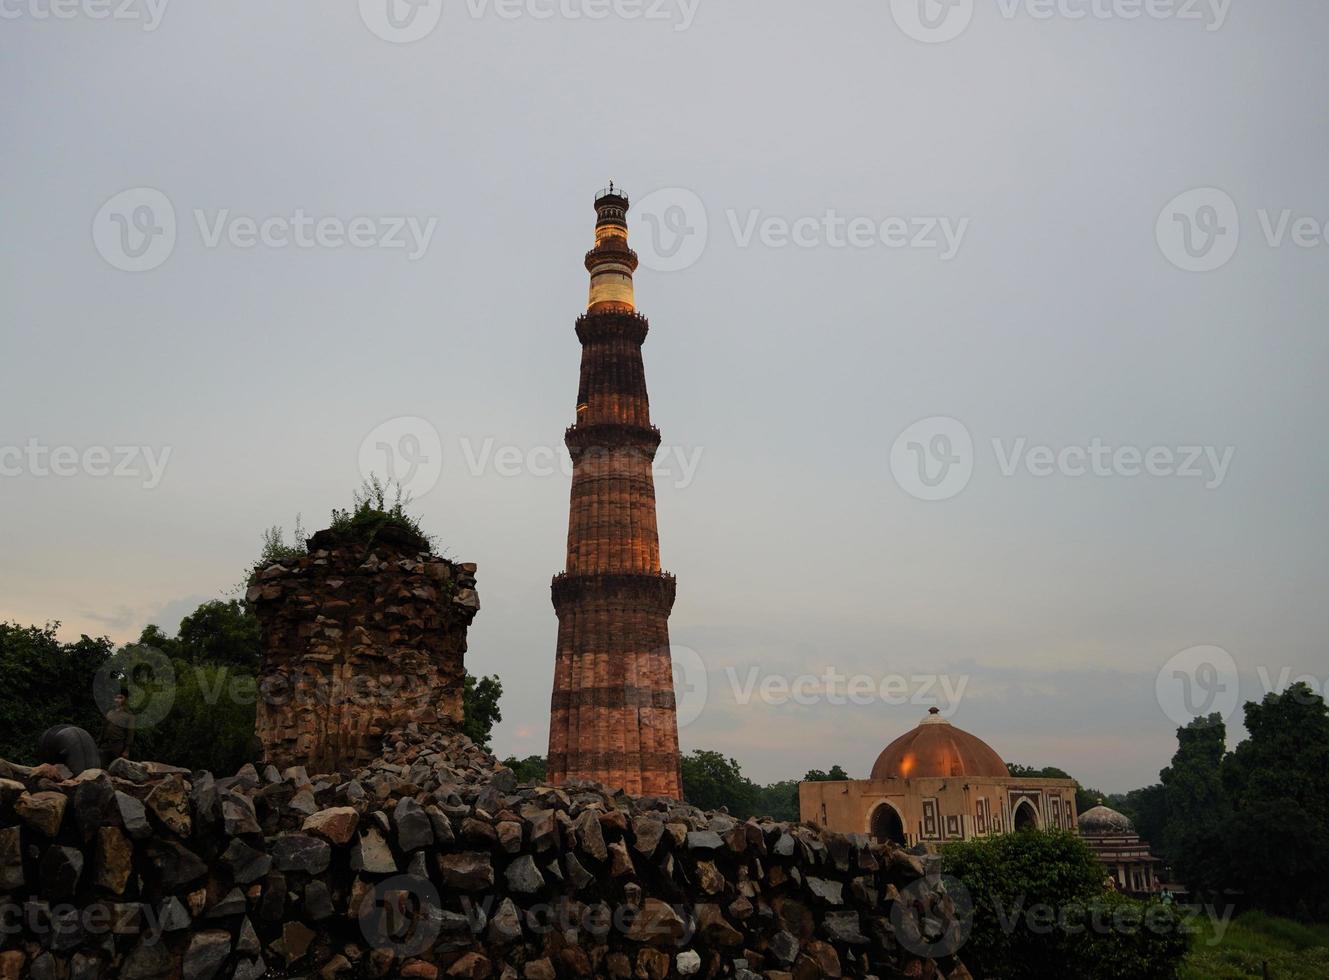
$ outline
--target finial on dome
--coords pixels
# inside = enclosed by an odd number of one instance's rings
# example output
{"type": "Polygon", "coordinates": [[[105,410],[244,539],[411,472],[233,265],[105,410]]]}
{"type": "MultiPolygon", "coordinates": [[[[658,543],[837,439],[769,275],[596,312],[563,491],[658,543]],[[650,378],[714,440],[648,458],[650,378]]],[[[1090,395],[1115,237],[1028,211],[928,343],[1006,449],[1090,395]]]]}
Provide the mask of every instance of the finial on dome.
{"type": "Polygon", "coordinates": [[[940,709],[936,706],[932,706],[929,710],[929,714],[936,715],[940,713],[940,709]]]}

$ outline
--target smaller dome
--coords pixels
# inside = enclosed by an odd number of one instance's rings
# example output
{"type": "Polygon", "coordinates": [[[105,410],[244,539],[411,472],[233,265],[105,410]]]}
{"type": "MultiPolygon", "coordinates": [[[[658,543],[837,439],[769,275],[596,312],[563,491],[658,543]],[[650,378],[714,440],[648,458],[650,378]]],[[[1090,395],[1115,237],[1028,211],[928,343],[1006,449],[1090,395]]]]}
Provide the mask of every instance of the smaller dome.
{"type": "Polygon", "coordinates": [[[872,769],[871,779],[950,777],[1009,777],[1009,771],[999,755],[978,737],[954,727],[934,707],[918,726],[898,738],[883,750],[872,769]]]}
{"type": "Polygon", "coordinates": [[[1079,816],[1078,825],[1082,834],[1127,834],[1134,833],[1133,823],[1126,816],[1100,803],[1079,816]]]}

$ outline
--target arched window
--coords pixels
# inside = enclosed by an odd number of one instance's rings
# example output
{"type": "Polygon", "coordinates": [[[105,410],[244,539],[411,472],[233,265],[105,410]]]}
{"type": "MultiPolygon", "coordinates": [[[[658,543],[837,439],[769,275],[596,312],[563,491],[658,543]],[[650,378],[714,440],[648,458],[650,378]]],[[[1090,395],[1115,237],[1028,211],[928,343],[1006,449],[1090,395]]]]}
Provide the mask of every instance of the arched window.
{"type": "Polygon", "coordinates": [[[1017,806],[1013,815],[1013,827],[1016,832],[1028,829],[1038,829],[1039,825],[1037,812],[1029,800],[1022,800],[1017,806]]]}
{"type": "Polygon", "coordinates": [[[871,820],[871,834],[874,839],[880,842],[892,842],[902,846],[907,845],[902,818],[897,810],[888,803],[881,803],[873,813],[871,820]]]}

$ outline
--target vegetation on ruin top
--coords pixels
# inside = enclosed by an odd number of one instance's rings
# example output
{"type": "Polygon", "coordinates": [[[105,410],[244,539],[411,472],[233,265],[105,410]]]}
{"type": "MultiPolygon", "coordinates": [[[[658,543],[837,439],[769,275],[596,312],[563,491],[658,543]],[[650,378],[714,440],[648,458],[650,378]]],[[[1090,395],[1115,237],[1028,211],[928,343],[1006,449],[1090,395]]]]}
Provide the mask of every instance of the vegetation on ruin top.
{"type": "Polygon", "coordinates": [[[287,542],[283,528],[275,525],[263,533],[264,544],[259,558],[251,571],[255,572],[272,564],[295,561],[307,554],[312,542],[315,548],[357,544],[367,549],[377,543],[423,552],[433,552],[437,540],[423,531],[419,519],[407,512],[411,499],[399,484],[386,484],[375,475],[368,479],[354,495],[353,507],[346,509],[332,509],[330,527],[306,539],[301,517],[297,516],[291,542],[287,542]]]}

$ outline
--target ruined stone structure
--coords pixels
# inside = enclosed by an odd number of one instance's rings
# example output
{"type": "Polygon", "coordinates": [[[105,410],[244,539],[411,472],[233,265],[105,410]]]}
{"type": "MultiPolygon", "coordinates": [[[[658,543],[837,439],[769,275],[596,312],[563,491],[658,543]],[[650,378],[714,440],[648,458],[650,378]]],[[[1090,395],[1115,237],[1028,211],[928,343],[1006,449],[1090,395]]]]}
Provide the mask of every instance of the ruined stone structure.
{"type": "Polygon", "coordinates": [[[745,821],[669,801],[609,794],[603,787],[525,785],[462,735],[410,729],[388,735],[381,755],[355,771],[331,774],[248,765],[227,777],[122,759],[74,778],[62,767],[0,766],[0,978],[8,980],[257,980],[268,977],[446,980],[659,980],[914,977],[929,980],[972,980],[955,954],[970,931],[932,864],[893,846],[757,817],[745,821]]]}
{"type": "Polygon", "coordinates": [[[583,349],[576,422],[565,435],[574,464],[565,573],[555,578],[551,592],[559,623],[548,760],[550,780],[557,784],[574,779],[594,780],[633,794],[681,798],[677,725],[667,621],[675,598],[675,581],[660,565],[652,465],[661,437],[651,423],[641,348],[648,331],[647,320],[636,312],[632,277],[639,261],[627,242],[628,195],[611,187],[595,200],[597,219],[594,248],[585,258],[591,281],[588,310],[575,325],[583,349]]]}
{"type": "Polygon", "coordinates": [[[307,555],[258,570],[246,595],[261,624],[263,656],[256,728],[266,761],[281,767],[300,765],[323,771],[347,770],[377,756],[384,733],[413,722],[427,727],[461,724],[467,629],[479,608],[473,565],[457,565],[429,553],[427,543],[402,529],[387,525],[370,542],[325,531],[311,537],[307,555]]]}
{"type": "Polygon", "coordinates": [[[1079,816],[1078,826],[1082,837],[1101,863],[1114,889],[1138,897],[1161,893],[1164,889],[1158,875],[1162,868],[1161,860],[1153,856],[1148,842],[1141,839],[1128,817],[1100,803],[1079,816]]]}
{"type": "Polygon", "coordinates": [[[934,707],[919,725],[897,738],[880,753],[868,780],[800,783],[800,819],[840,832],[869,834],[876,840],[932,847],[951,842],[1030,828],[1074,830],[1076,826],[1075,781],[1068,779],[1012,777],[1001,756],[981,739],[950,724],[934,707]]]}

